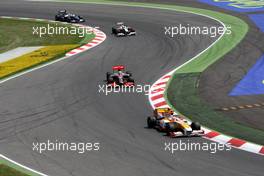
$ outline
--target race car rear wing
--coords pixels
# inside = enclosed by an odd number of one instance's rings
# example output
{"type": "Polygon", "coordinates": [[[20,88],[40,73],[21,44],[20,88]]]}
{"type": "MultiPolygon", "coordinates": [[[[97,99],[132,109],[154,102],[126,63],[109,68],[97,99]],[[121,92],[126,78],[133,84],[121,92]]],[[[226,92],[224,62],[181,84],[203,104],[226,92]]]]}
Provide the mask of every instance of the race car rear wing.
{"type": "Polygon", "coordinates": [[[124,25],[124,22],[117,22],[116,24],[119,26],[120,25],[124,25]]]}
{"type": "Polygon", "coordinates": [[[162,114],[166,113],[170,114],[174,114],[173,113],[172,109],[168,108],[157,108],[153,111],[154,115],[155,116],[157,116],[155,117],[159,116],[159,113],[162,117],[163,115],[162,114]]]}
{"type": "Polygon", "coordinates": [[[160,113],[167,112],[173,111],[169,108],[158,108],[153,111],[155,111],[160,113]]]}
{"type": "Polygon", "coordinates": [[[112,69],[115,70],[124,70],[125,68],[125,66],[121,65],[115,65],[117,66],[113,66],[112,69]]]}

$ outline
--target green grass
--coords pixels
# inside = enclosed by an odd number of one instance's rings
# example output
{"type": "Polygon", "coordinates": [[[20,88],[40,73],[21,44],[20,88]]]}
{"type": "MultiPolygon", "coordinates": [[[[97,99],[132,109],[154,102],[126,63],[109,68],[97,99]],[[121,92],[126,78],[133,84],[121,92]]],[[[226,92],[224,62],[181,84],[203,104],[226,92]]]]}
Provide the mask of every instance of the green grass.
{"type": "Polygon", "coordinates": [[[95,2],[100,4],[123,5],[129,5],[137,7],[148,7],[197,13],[212,17],[224,23],[226,26],[231,27],[232,35],[225,35],[212,47],[187,64],[178,69],[173,77],[167,87],[165,94],[168,103],[174,107],[174,110],[183,114],[192,120],[199,121],[204,125],[210,128],[232,136],[251,141],[256,143],[263,144],[264,135],[262,131],[245,126],[234,121],[230,118],[226,117],[222,114],[215,112],[213,108],[208,104],[202,101],[198,94],[198,81],[200,73],[207,69],[211,65],[220,59],[237,45],[245,36],[249,28],[247,24],[242,20],[236,17],[218,12],[202,9],[172,5],[130,2],[124,2],[127,0],[119,0],[119,2],[108,0],[58,0],[56,1],[69,2],[91,3],[95,2]],[[176,77],[182,74],[179,79],[176,77]]]}
{"type": "Polygon", "coordinates": [[[225,134],[256,143],[264,145],[264,131],[259,130],[251,128],[239,123],[219,112],[214,111],[212,106],[206,102],[200,99],[197,88],[199,84],[200,73],[177,73],[179,74],[174,74],[170,85],[167,90],[168,97],[168,101],[172,104],[173,107],[177,107],[177,111],[185,113],[183,114],[193,121],[199,121],[202,125],[210,128],[225,134]]]}
{"type": "Polygon", "coordinates": [[[225,35],[218,41],[216,45],[215,45],[191,62],[179,69],[176,73],[184,73],[201,72],[203,71],[222,57],[230,51],[243,39],[247,32],[249,27],[244,21],[236,17],[226,14],[214,11],[202,9],[172,5],[156,4],[147,3],[131,2],[124,2],[127,0],[119,0],[119,2],[114,1],[110,0],[55,0],[53,1],[64,2],[95,3],[101,4],[118,5],[122,5],[126,6],[127,5],[137,7],[147,7],[161,9],[165,9],[174,11],[185,12],[189,12],[209,16],[222,22],[228,27],[231,27],[232,35],[225,35]]]}
{"type": "Polygon", "coordinates": [[[0,176],[30,176],[26,174],[25,174],[10,167],[6,165],[2,164],[0,164],[0,176]]]}
{"type": "MultiPolygon", "coordinates": [[[[79,46],[92,40],[96,36],[93,34],[85,35],[85,37],[81,38],[77,35],[63,35],[45,36],[40,38],[39,36],[33,35],[33,26],[36,27],[46,26],[48,23],[45,22],[26,20],[10,19],[0,18],[0,53],[19,47],[26,46],[40,46],[55,45],[72,44],[76,44],[79,46]]],[[[35,176],[39,175],[20,167],[0,157],[0,176],[35,176]]],[[[66,51],[63,53],[59,53],[53,58],[49,60],[49,62],[60,58],[64,56],[66,51]]],[[[36,65],[31,65],[33,66],[26,69],[28,69],[41,65],[47,62],[43,62],[36,65]]],[[[49,23],[52,26],[56,25],[53,23],[49,23]]],[[[8,75],[11,76],[16,73],[8,75]]],[[[68,24],[67,27],[71,27],[68,24]]],[[[64,26],[66,25],[61,25],[64,26]]],[[[22,71],[24,70],[19,70],[22,71]]]]}
{"type": "MultiPolygon", "coordinates": [[[[73,44],[71,43],[65,43],[65,36],[55,36],[55,38],[51,38],[41,39],[35,38],[39,42],[32,41],[32,33],[27,33],[31,27],[29,27],[32,23],[25,26],[21,25],[20,28],[12,27],[10,22],[8,25],[11,26],[12,30],[8,30],[7,26],[0,21],[0,53],[9,49],[15,48],[18,46],[28,46],[52,44],[56,44],[58,41],[58,37],[61,39],[59,44],[73,44]],[[19,36],[18,34],[23,34],[19,36]],[[4,45],[8,44],[8,46],[4,45]]],[[[138,3],[130,2],[132,3],[122,2],[118,2],[107,0],[78,0],[78,2],[88,3],[93,3],[93,2],[97,3],[117,5],[127,5],[141,7],[139,6],[146,7],[164,9],[178,11],[186,11],[206,14],[210,16],[218,17],[225,21],[225,19],[229,20],[230,17],[226,15],[220,13],[207,10],[198,9],[194,8],[184,7],[169,5],[156,4],[144,3],[138,3]]],[[[236,45],[237,42],[239,42],[241,38],[240,34],[239,37],[234,36],[232,37],[236,38],[229,41],[227,37],[223,43],[217,47],[219,48],[214,50],[217,51],[221,49],[220,47],[225,47],[225,51],[221,52],[223,54],[228,51],[227,46],[227,42],[229,45],[230,49],[236,45]],[[236,43],[231,42],[236,40],[236,43]]],[[[32,173],[17,166],[9,163],[9,166],[27,174],[32,175],[37,175],[32,173]]],[[[71,38],[71,42],[82,42],[75,38],[71,38]]],[[[197,65],[201,65],[198,70],[203,70],[204,67],[201,62],[197,65]]],[[[194,65],[190,66],[186,69],[194,69],[195,67],[194,65]]],[[[12,176],[20,176],[15,174],[22,174],[17,172],[12,174],[12,176]]],[[[0,161],[0,163],[8,163],[8,162],[4,160],[0,161]]],[[[247,27],[241,30],[247,31],[247,27]]],[[[211,50],[211,56],[213,56],[213,50],[211,50]]],[[[73,0],[69,0],[67,1],[77,2],[73,0]]],[[[14,20],[13,24],[16,25],[16,23],[14,20]]],[[[210,64],[213,62],[209,59],[210,64]]],[[[210,53],[207,53],[208,58],[210,53]]],[[[235,21],[237,23],[237,17],[235,21]]],[[[179,103],[177,100],[177,106],[179,103]]],[[[10,169],[9,172],[13,172],[10,169]]],[[[241,23],[244,24],[243,20],[241,23]]],[[[66,1],[68,0],[63,0],[66,1]]]]}
{"type": "Polygon", "coordinates": [[[211,65],[220,59],[226,54],[234,48],[245,36],[248,30],[248,26],[245,22],[238,18],[226,14],[210,12],[202,10],[200,12],[211,16],[222,21],[226,26],[231,26],[232,31],[232,35],[225,35],[212,47],[189,63],[178,69],[174,74],[167,87],[165,94],[168,103],[172,105],[176,111],[187,116],[191,120],[198,121],[205,126],[230,136],[232,136],[249,141],[260,144],[264,144],[263,137],[264,139],[264,131],[252,128],[239,123],[219,112],[214,111],[214,108],[210,106],[209,102],[204,102],[200,97],[198,93],[199,80],[201,72],[205,70],[211,65]]]}
{"type": "MultiPolygon", "coordinates": [[[[45,35],[41,37],[37,35],[33,35],[33,27],[41,27],[49,25],[53,27],[67,27],[69,30],[71,26],[70,24],[52,23],[53,22],[40,21],[26,20],[16,19],[0,18],[0,53],[15,48],[23,46],[41,46],[56,45],[73,44],[77,44],[76,48],[86,43],[87,43],[96,36],[93,34],[87,34],[83,37],[79,37],[79,34],[73,35],[62,34],[58,35],[45,35]]],[[[71,50],[66,50],[62,53],[58,53],[55,57],[50,59],[47,61],[36,64],[21,70],[19,70],[8,75],[9,76],[0,77],[0,80],[4,79],[8,77],[26,70],[43,64],[47,62],[53,61],[64,56],[64,54],[75,48],[69,49],[71,50]]]]}
{"type": "MultiPolygon", "coordinates": [[[[0,53],[19,47],[26,46],[41,46],[54,45],[69,44],[73,44],[80,43],[80,45],[84,42],[88,41],[94,38],[94,34],[88,35],[85,36],[87,37],[81,38],[77,35],[68,35],[64,34],[56,35],[47,35],[40,37],[37,35],[33,35],[33,27],[38,27],[47,26],[48,22],[39,22],[27,20],[10,19],[0,18],[0,53]]],[[[69,28],[71,27],[68,25],[62,25],[58,23],[57,27],[58,26],[66,26],[69,28]]],[[[50,23],[50,26],[56,27],[55,23],[50,23]]]]}

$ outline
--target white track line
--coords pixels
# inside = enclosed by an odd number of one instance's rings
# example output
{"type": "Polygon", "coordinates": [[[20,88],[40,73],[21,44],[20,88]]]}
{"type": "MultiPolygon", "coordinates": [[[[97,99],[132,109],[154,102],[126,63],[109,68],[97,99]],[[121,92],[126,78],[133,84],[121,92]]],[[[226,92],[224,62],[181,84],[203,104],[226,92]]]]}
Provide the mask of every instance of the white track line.
{"type": "MultiPolygon", "coordinates": [[[[231,137],[214,131],[205,127],[201,127],[205,130],[206,134],[204,138],[217,142],[222,143],[227,143],[231,145],[233,147],[242,150],[250,152],[261,155],[264,155],[264,146],[263,146],[249,142],[231,137]],[[216,134],[218,135],[211,137],[210,135],[212,134],[216,134]]],[[[159,82],[164,82],[164,76],[173,76],[173,73],[191,62],[196,59],[205,52],[215,45],[224,35],[223,33],[220,37],[204,50],[188,61],[174,69],[160,78],[152,85],[150,90],[154,90],[158,87],[157,84],[161,83],[159,82]]],[[[158,100],[153,100],[151,99],[152,97],[157,95],[157,93],[151,93],[151,91],[150,92],[149,97],[149,101],[153,109],[157,108],[158,107],[162,108],[165,107],[169,107],[169,105],[167,104],[162,103],[158,106],[157,107],[157,103],[162,102],[164,102],[164,97],[160,97],[160,99],[158,100]]],[[[224,27],[226,27],[224,23],[221,21],[213,17],[202,14],[193,13],[195,14],[203,16],[214,20],[218,22],[224,27]]],[[[160,92],[160,93],[164,93],[166,91],[165,90],[160,92]]],[[[167,84],[169,81],[167,78],[166,80],[167,84]]]]}

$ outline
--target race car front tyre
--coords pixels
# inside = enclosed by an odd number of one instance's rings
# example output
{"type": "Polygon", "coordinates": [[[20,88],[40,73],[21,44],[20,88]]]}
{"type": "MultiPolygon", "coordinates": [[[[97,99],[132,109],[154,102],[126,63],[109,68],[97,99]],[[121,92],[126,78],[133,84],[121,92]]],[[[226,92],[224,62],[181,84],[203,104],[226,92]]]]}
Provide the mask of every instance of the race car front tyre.
{"type": "Polygon", "coordinates": [[[127,78],[127,82],[135,83],[133,82],[135,82],[134,79],[131,78],[127,78]]]}
{"type": "Polygon", "coordinates": [[[147,121],[148,128],[154,128],[156,123],[156,119],[153,117],[149,117],[148,116],[147,121]]]}
{"type": "Polygon", "coordinates": [[[112,34],[118,35],[117,34],[117,30],[114,28],[112,28],[112,34]]]}
{"type": "Polygon", "coordinates": [[[175,132],[176,131],[175,126],[173,123],[166,123],[166,128],[168,132],[175,132]]]}
{"type": "Polygon", "coordinates": [[[131,77],[132,77],[132,73],[129,71],[127,71],[126,74],[127,74],[131,77]]]}
{"type": "Polygon", "coordinates": [[[201,125],[197,122],[192,122],[191,125],[192,130],[201,130],[201,125]]]}

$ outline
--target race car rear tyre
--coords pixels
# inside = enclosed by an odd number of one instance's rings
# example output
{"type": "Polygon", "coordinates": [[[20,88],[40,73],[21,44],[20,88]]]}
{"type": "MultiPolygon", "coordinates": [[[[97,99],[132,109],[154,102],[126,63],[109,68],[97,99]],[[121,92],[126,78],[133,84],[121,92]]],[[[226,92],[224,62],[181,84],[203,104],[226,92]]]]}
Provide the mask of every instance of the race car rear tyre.
{"type": "Polygon", "coordinates": [[[197,122],[192,122],[191,125],[192,130],[201,130],[201,125],[197,122]]]}
{"type": "Polygon", "coordinates": [[[148,116],[147,121],[148,128],[154,128],[156,123],[156,119],[153,117],[149,117],[148,116]]]}
{"type": "Polygon", "coordinates": [[[109,79],[111,74],[112,73],[108,72],[106,74],[106,80],[109,81],[109,79]]]}
{"type": "Polygon", "coordinates": [[[109,78],[108,81],[109,83],[113,83],[114,81],[114,79],[113,78],[109,78]]]}
{"type": "Polygon", "coordinates": [[[127,81],[129,82],[133,82],[134,83],[135,82],[134,79],[130,78],[128,78],[127,81]]]}

